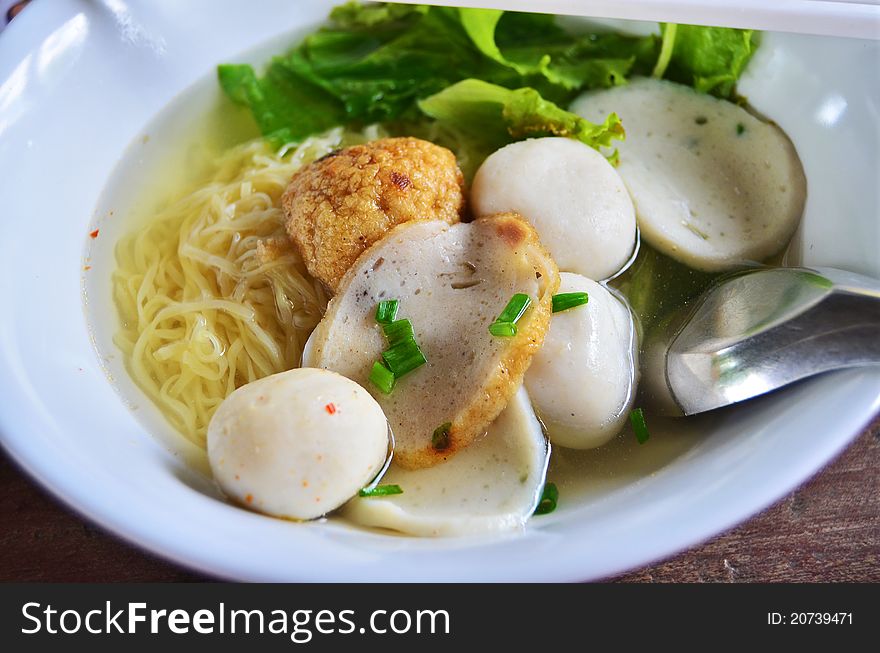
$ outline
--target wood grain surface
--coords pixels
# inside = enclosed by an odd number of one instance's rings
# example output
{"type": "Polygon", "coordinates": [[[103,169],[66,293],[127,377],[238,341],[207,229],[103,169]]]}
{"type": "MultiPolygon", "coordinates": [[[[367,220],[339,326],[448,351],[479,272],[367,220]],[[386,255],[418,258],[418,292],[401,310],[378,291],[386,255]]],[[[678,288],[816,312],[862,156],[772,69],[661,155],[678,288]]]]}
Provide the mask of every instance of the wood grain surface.
{"type": "MultiPolygon", "coordinates": [[[[617,579],[624,582],[753,582],[880,581],[880,419],[876,419],[846,452],[805,485],[762,514],[727,533],[660,564],[633,572],[617,579]]],[[[50,499],[0,453],[0,581],[194,581],[207,579],[155,558],[92,527],[50,499]]]]}

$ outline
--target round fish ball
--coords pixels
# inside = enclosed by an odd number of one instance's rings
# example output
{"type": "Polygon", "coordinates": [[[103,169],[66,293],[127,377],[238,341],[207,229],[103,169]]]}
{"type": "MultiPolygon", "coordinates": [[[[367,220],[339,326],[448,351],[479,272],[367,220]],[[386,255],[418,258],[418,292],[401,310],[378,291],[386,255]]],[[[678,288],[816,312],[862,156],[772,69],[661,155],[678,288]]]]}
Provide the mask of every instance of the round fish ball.
{"type": "Polygon", "coordinates": [[[300,368],[273,375],[242,386],[223,401],[210,421],[207,437],[208,458],[215,479],[225,494],[235,501],[250,508],[273,516],[302,520],[318,517],[340,506],[371,481],[382,467],[386,458],[388,442],[387,421],[379,404],[358,384],[336,373],[318,369],[300,368]]]}
{"type": "Polygon", "coordinates": [[[601,446],[622,430],[634,397],[637,341],[632,317],[627,307],[600,284],[577,274],[561,273],[559,293],[588,292],[588,304],[554,314],[542,348],[535,356],[525,378],[525,385],[539,416],[545,424],[551,442],[562,447],[585,449],[601,446]]]}
{"type": "Polygon", "coordinates": [[[476,216],[514,210],[531,222],[561,270],[577,273],[595,280],[602,280],[617,273],[632,255],[636,238],[636,221],[634,207],[625,186],[615,170],[599,152],[580,142],[567,138],[552,137],[526,140],[508,145],[489,156],[476,173],[472,186],[471,201],[476,216]]]}

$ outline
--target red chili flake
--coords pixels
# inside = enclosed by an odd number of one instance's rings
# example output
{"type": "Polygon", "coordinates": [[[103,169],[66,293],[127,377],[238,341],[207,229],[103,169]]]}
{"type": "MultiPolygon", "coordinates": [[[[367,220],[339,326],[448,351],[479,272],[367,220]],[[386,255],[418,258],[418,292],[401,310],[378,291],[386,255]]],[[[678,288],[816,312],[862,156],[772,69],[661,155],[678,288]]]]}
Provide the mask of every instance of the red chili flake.
{"type": "Polygon", "coordinates": [[[325,405],[325,409],[328,414],[332,415],[336,413],[337,409],[334,403],[333,404],[332,402],[325,405]]]}
{"type": "Polygon", "coordinates": [[[90,234],[89,234],[92,239],[96,239],[98,237],[99,233],[99,229],[95,229],[94,231],[90,232],[90,234]]]}
{"type": "Polygon", "coordinates": [[[248,504],[252,503],[253,499],[253,498],[252,494],[247,494],[245,498],[245,500],[248,504]]]}

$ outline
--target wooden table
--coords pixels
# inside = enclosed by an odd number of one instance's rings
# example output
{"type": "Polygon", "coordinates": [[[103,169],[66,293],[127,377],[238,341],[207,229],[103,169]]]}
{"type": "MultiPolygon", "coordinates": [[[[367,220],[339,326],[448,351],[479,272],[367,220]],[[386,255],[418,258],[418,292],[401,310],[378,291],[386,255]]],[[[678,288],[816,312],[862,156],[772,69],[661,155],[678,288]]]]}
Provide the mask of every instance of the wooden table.
{"type": "MultiPolygon", "coordinates": [[[[731,531],[670,560],[623,576],[623,582],[645,582],[880,581],[880,419],[876,419],[848,450],[812,480],[762,514],[731,531]]],[[[50,499],[0,453],[0,581],[195,581],[203,578],[159,560],[97,530],[50,499]]]]}

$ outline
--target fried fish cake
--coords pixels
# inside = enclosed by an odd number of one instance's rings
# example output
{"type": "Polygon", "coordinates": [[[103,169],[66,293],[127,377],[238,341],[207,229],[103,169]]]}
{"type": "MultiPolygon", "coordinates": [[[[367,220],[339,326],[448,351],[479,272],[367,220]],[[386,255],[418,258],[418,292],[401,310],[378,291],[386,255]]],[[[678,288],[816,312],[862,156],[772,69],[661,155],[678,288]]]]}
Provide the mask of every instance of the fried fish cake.
{"type": "Polygon", "coordinates": [[[465,206],[463,177],[452,152],[447,149],[417,138],[402,137],[382,139],[336,151],[304,167],[295,173],[282,199],[289,235],[301,253],[310,273],[335,292],[342,277],[359,255],[395,226],[409,221],[438,220],[451,224],[459,222],[465,206]]]}

